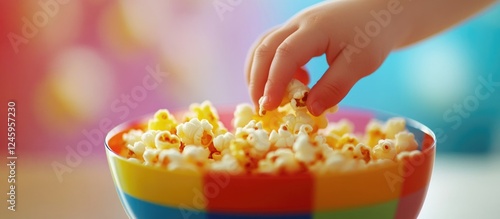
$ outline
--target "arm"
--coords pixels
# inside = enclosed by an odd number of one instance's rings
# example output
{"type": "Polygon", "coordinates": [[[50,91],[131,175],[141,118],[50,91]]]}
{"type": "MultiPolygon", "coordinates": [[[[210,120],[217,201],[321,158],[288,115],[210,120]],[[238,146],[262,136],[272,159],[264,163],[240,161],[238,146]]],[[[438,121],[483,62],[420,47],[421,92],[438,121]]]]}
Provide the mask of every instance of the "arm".
{"type": "Polygon", "coordinates": [[[399,46],[405,46],[419,41],[444,30],[470,17],[495,2],[495,0],[400,0],[405,2],[404,5],[405,9],[402,13],[403,18],[407,24],[406,33],[399,46]]]}
{"type": "Polygon", "coordinates": [[[308,110],[314,115],[320,115],[324,110],[337,104],[341,101],[357,81],[378,69],[388,55],[393,49],[414,43],[440,31],[467,18],[494,2],[494,0],[335,0],[320,3],[304,10],[292,18],[282,26],[272,30],[259,39],[252,49],[247,64],[246,73],[250,93],[253,103],[257,104],[260,97],[264,96],[263,107],[267,110],[272,110],[279,106],[287,85],[293,77],[297,76],[301,66],[305,65],[311,58],[325,54],[329,67],[317,83],[312,87],[307,100],[308,110]]]}

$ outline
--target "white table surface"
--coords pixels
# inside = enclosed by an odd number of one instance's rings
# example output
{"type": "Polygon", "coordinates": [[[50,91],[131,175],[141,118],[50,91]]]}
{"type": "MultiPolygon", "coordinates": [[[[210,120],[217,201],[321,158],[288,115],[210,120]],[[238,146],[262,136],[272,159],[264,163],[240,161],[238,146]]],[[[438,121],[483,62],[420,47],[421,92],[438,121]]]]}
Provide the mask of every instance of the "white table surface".
{"type": "Polygon", "coordinates": [[[500,218],[500,154],[485,156],[445,155],[438,154],[437,157],[432,178],[425,202],[421,212],[418,218],[425,219],[472,219],[496,219],[500,218]]]}

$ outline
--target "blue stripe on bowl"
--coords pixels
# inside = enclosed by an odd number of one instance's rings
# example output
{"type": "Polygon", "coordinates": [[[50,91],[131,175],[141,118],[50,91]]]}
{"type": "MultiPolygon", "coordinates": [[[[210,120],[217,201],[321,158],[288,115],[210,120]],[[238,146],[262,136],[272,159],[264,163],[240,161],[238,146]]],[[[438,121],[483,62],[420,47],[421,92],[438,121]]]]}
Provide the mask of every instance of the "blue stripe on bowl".
{"type": "Polygon", "coordinates": [[[118,192],[123,205],[127,213],[130,218],[145,219],[152,218],[185,219],[206,219],[207,217],[205,212],[200,211],[196,211],[192,209],[188,209],[177,207],[170,207],[149,202],[138,199],[127,194],[123,192],[118,192]]]}

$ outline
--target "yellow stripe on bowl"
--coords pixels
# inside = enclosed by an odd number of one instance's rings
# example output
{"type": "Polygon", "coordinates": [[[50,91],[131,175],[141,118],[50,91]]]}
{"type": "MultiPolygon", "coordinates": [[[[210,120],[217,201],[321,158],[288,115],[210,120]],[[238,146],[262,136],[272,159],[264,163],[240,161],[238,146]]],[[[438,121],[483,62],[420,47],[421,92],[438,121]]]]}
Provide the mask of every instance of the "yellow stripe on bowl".
{"type": "Polygon", "coordinates": [[[345,173],[333,173],[329,175],[316,175],[315,180],[314,210],[317,211],[354,208],[353,207],[369,205],[388,202],[399,198],[403,182],[399,180],[394,181],[392,177],[398,176],[398,166],[402,164],[392,163],[383,166],[375,167],[370,167],[369,169],[345,173]]]}
{"type": "Polygon", "coordinates": [[[206,201],[203,195],[202,184],[202,177],[201,173],[187,172],[172,172],[162,169],[154,167],[146,166],[142,164],[133,163],[107,150],[108,161],[110,165],[112,175],[118,190],[125,192],[129,195],[141,200],[171,207],[180,207],[185,209],[204,210],[206,205],[206,201]]]}

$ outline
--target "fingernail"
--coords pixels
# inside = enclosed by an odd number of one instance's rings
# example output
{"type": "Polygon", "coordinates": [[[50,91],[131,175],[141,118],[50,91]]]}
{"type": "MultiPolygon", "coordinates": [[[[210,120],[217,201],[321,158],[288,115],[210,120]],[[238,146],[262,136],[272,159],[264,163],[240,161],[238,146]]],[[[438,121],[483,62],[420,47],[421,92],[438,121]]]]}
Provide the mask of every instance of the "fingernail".
{"type": "Polygon", "coordinates": [[[318,116],[321,115],[326,108],[325,106],[318,101],[315,101],[311,106],[311,112],[314,116],[318,116]]]}
{"type": "Polygon", "coordinates": [[[262,96],[259,100],[259,106],[262,107],[263,107],[263,106],[268,104],[269,100],[268,96],[262,96]]]}

